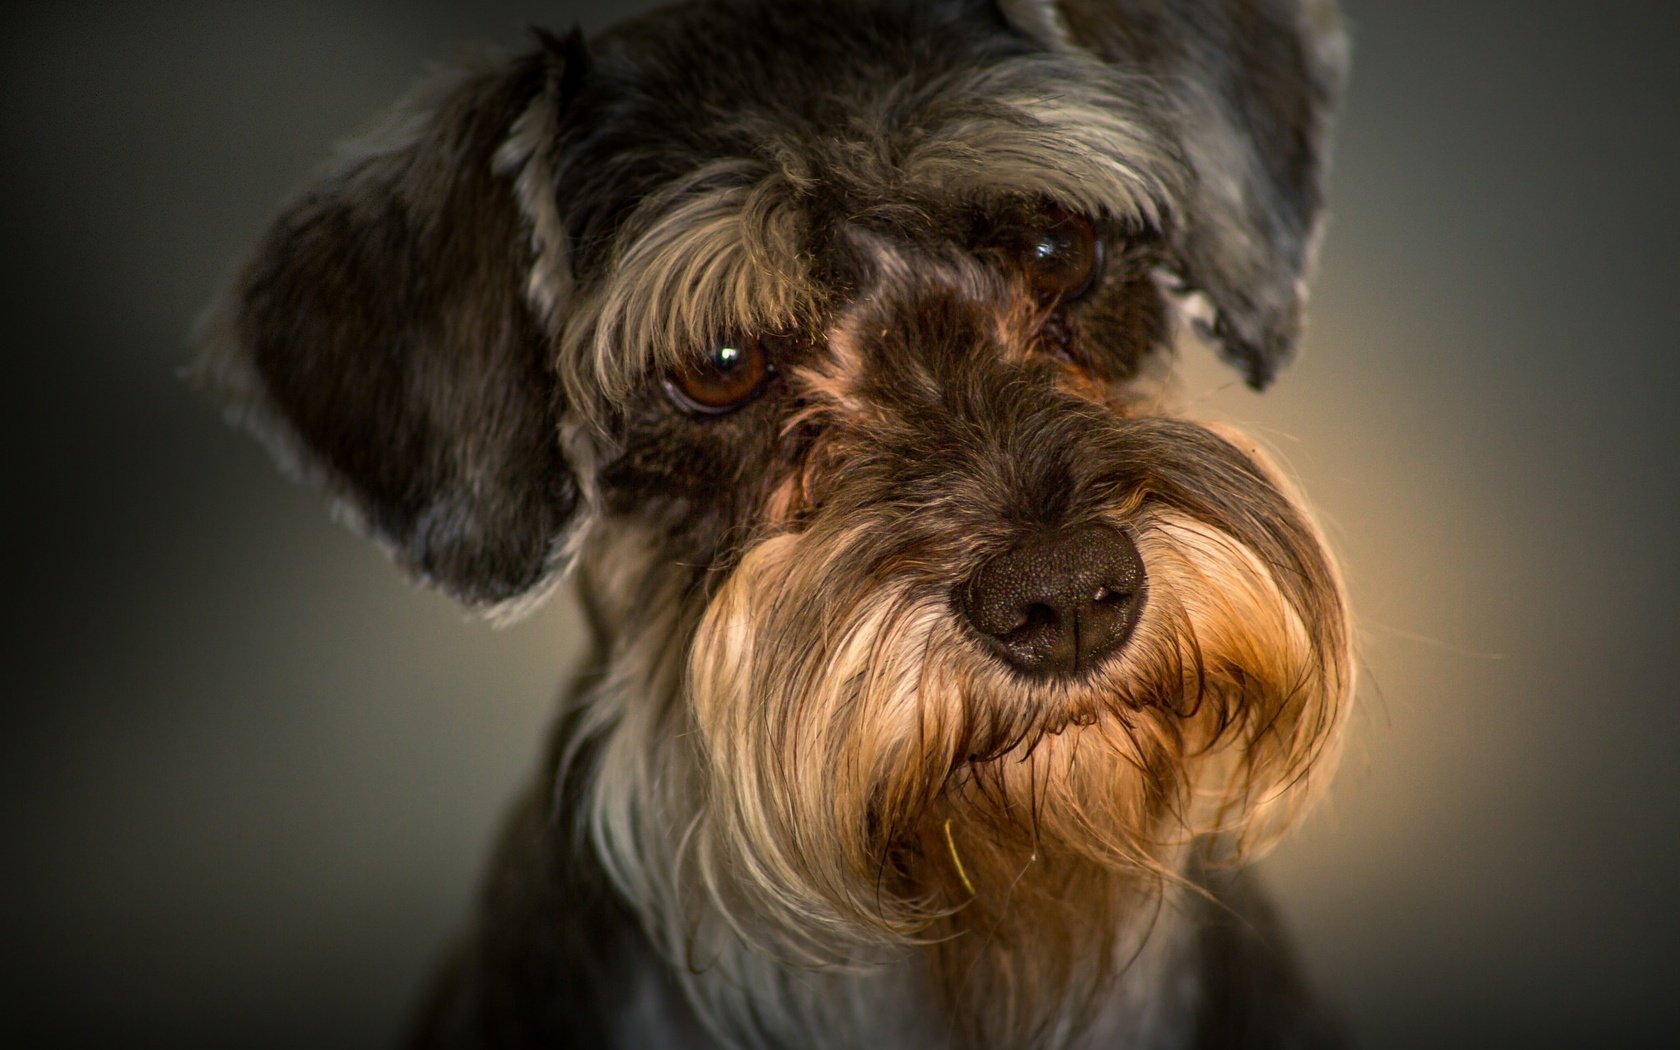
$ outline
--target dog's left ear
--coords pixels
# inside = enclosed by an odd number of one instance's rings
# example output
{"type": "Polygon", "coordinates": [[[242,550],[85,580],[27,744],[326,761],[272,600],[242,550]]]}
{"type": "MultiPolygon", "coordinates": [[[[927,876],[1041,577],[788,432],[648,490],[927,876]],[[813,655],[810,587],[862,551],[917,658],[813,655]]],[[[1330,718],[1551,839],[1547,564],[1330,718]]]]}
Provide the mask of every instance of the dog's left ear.
{"type": "Polygon", "coordinates": [[[1345,76],[1347,45],[1334,0],[998,0],[999,9],[1016,29],[1051,48],[1082,51],[1147,75],[1168,100],[1167,130],[1184,152],[1191,182],[1175,220],[1171,246],[1187,289],[1205,293],[1215,311],[1210,333],[1227,359],[1244,370],[1251,385],[1262,388],[1291,354],[1299,332],[1306,274],[1314,251],[1321,213],[1330,117],[1345,76]]]}
{"type": "Polygon", "coordinates": [[[203,324],[204,354],[192,374],[271,447],[286,468],[325,489],[353,524],[385,545],[404,569],[474,607],[506,609],[516,599],[542,593],[557,571],[579,492],[560,450],[560,388],[553,361],[554,331],[571,285],[550,165],[559,115],[585,56],[580,36],[564,40],[541,35],[542,47],[517,59],[481,60],[424,85],[374,132],[350,144],[336,163],[276,220],[203,324]]]}

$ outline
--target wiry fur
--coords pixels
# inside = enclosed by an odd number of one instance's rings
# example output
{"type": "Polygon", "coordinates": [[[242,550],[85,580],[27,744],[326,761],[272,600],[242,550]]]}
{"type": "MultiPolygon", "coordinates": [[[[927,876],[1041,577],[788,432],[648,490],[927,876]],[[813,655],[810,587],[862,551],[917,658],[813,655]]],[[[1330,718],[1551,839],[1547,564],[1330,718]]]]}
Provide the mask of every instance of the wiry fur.
{"type": "MultiPolygon", "coordinates": [[[[930,506],[872,493],[829,493],[816,521],[751,545],[716,592],[691,597],[698,623],[687,680],[667,667],[662,718],[650,720],[646,688],[602,691],[596,711],[608,754],[626,762],[594,776],[592,835],[630,899],[652,901],[658,934],[673,956],[703,961],[695,992],[728,1028],[748,1033],[765,1003],[751,996],[764,957],[804,967],[877,965],[895,947],[932,946],[934,988],[977,1043],[1045,1046],[1073,1002],[1094,1002],[1146,929],[1127,918],[1153,914],[1180,885],[1188,848],[1203,834],[1227,838],[1233,863],[1278,833],[1315,784],[1308,772],[1325,761],[1347,685],[1346,641],[1333,578],[1310,528],[1247,458],[1212,433],[1152,421],[1111,424],[1114,488],[1100,515],[1134,531],[1150,575],[1149,611],[1123,656],[1097,681],[1027,686],[972,647],[950,605],[948,581],[985,554],[985,533],[948,524],[982,518],[990,501],[942,492],[930,506]],[[1196,471],[1223,457],[1232,493],[1195,491],[1206,477],[1175,477],[1160,463],[1161,478],[1134,479],[1126,450],[1155,439],[1202,445],[1196,471]],[[1259,497],[1275,500],[1265,516],[1223,518],[1259,497]]],[[[839,1030],[822,1015],[787,1020],[788,1033],[839,1030]]]]}
{"type": "Polygon", "coordinates": [[[417,574],[480,608],[527,602],[572,564],[596,648],[564,706],[543,773],[510,822],[477,923],[440,978],[416,1038],[424,1046],[1097,1046],[1321,1045],[1328,1032],[1309,1007],[1241,867],[1285,830],[1326,779],[1351,685],[1343,595],[1329,556],[1297,492],[1239,432],[1175,417],[1161,389],[1176,313],[1196,301],[1219,348],[1261,385],[1290,351],[1318,220],[1328,107],[1340,78],[1340,39],[1326,3],[985,0],[770,2],[694,3],[636,21],[587,45],[576,33],[425,89],[278,220],[215,313],[201,376],[417,574]],[[1095,528],[1135,549],[1145,580],[1124,648],[1075,674],[1036,678],[1000,657],[962,610],[965,580],[1033,538],[1095,528]],[[704,418],[679,409],[665,384],[718,341],[746,335],[769,355],[770,381],[734,413],[704,418]],[[1108,256],[1100,281],[1074,300],[1039,297],[1009,239],[1073,214],[1090,224],[1108,256]]]}

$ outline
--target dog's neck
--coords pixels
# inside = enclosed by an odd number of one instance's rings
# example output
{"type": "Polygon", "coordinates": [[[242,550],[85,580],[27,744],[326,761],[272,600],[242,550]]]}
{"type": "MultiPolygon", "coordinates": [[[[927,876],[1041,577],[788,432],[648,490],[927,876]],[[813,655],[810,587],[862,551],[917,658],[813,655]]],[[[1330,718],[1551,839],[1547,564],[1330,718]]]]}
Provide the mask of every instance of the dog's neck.
{"type": "MultiPolygon", "coordinates": [[[[1094,960],[1092,966],[1112,975],[1075,1010],[1048,1004],[1030,1032],[991,1032],[976,1023],[992,1015],[974,993],[990,984],[978,969],[972,974],[976,989],[956,989],[964,1001],[952,1002],[936,984],[936,946],[899,951],[895,956],[850,965],[814,969],[781,961],[738,942],[697,969],[676,968],[688,1002],[729,1045],[853,1048],[875,1046],[935,1046],[966,1048],[1025,1045],[1068,1048],[1099,1047],[1180,1047],[1193,1027],[1203,991],[1197,977],[1194,921],[1178,908],[1143,915],[1114,945],[1115,957],[1107,967],[1094,960]]],[[[649,973],[632,1007],[621,1014],[625,1045],[656,1045],[639,1036],[671,1031],[671,1004],[659,996],[659,975],[649,973]]],[[[968,931],[958,937],[983,938],[982,931],[968,931]]]]}

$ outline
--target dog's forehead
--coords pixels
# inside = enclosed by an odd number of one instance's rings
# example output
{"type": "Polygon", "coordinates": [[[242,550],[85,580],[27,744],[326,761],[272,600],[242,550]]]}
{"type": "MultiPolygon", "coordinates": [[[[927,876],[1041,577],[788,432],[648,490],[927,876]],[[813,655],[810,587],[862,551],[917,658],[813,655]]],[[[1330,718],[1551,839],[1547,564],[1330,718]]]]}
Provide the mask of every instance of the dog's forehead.
{"type": "Polygon", "coordinates": [[[677,6],[620,26],[591,44],[593,96],[613,120],[587,119],[594,126],[611,125],[613,145],[636,140],[645,152],[642,177],[676,178],[703,159],[763,154],[767,150],[805,150],[820,142],[879,137],[912,115],[930,87],[960,71],[984,69],[1032,49],[1026,40],[1009,31],[988,1],[976,0],[930,4],[813,1],[804,3],[714,2],[677,6]]]}
{"type": "Polygon", "coordinates": [[[961,216],[977,207],[1040,199],[1119,223],[1153,227],[1161,223],[1184,175],[1164,132],[1164,106],[1150,80],[1082,54],[1046,51],[1010,29],[990,2],[959,0],[946,3],[712,3],[673,8],[627,24],[592,44],[590,74],[568,114],[554,180],[564,191],[577,270],[593,297],[574,322],[576,337],[592,343],[596,392],[621,397],[628,381],[661,361],[671,363],[732,331],[798,326],[819,312],[824,297],[847,285],[850,268],[879,262],[883,247],[928,246],[958,235],[961,216]]]}
{"type": "Polygon", "coordinates": [[[1151,81],[1084,54],[1047,51],[1010,28],[988,0],[922,4],[819,1],[799,4],[707,3],[674,8],[627,25],[596,42],[590,88],[578,119],[580,158],[618,189],[619,203],[641,199],[724,158],[738,158],[765,175],[784,174],[807,205],[858,218],[884,205],[985,193],[1050,193],[1095,210],[1130,211],[1153,205],[1174,175],[1172,148],[1162,141],[1162,103],[1151,81]]]}

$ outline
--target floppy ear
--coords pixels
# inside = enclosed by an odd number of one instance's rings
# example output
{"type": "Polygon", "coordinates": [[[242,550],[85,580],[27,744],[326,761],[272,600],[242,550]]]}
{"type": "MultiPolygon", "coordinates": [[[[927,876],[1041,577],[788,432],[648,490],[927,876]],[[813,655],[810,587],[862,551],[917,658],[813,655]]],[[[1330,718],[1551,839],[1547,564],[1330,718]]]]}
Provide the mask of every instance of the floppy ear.
{"type": "Polygon", "coordinates": [[[997,0],[1006,18],[1020,31],[1051,47],[1084,51],[1149,76],[1170,101],[1165,127],[1183,152],[1191,182],[1176,219],[1171,247],[1186,289],[1205,293],[1215,311],[1210,334],[1227,360],[1244,370],[1251,385],[1262,388],[1291,354],[1299,331],[1306,273],[1310,266],[1321,215],[1330,116],[1344,80],[1347,46],[1334,0],[997,0]]]}
{"type": "Polygon", "coordinates": [[[559,388],[551,358],[552,332],[569,283],[550,170],[557,114],[583,52],[577,35],[524,57],[458,70],[420,89],[376,131],[352,144],[334,169],[279,216],[206,319],[201,335],[206,350],[192,372],[295,473],[321,485],[356,525],[384,543],[404,569],[473,606],[493,606],[541,592],[560,566],[560,551],[579,495],[559,447],[559,388]]]}

